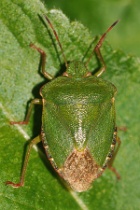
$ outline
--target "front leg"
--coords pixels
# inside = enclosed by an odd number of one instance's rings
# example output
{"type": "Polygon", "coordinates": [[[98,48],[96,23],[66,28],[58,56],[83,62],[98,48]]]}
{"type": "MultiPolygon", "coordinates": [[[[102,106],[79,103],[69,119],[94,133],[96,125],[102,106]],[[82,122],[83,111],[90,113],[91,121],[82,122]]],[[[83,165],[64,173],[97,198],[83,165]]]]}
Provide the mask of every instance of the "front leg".
{"type": "Polygon", "coordinates": [[[39,48],[35,45],[31,43],[30,46],[32,48],[36,50],[40,53],[41,57],[41,65],[42,73],[44,76],[46,78],[50,80],[54,79],[53,78],[52,74],[51,76],[48,72],[47,73],[45,69],[46,61],[46,53],[40,48],[39,48]]]}

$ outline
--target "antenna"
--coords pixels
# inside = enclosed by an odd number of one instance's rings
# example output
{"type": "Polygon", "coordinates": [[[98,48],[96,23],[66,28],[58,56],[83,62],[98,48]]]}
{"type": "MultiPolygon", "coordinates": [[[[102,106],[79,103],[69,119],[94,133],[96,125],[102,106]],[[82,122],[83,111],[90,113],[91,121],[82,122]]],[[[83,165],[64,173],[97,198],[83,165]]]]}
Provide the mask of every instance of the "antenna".
{"type": "Polygon", "coordinates": [[[118,20],[114,22],[107,30],[101,37],[100,39],[93,50],[85,65],[89,65],[88,64],[90,60],[93,55],[94,51],[96,52],[98,56],[101,60],[102,63],[104,63],[104,62],[100,54],[99,48],[101,47],[104,40],[107,34],[119,21],[120,20],[118,20]]]}
{"type": "Polygon", "coordinates": [[[56,39],[58,43],[62,53],[64,61],[66,68],[68,67],[67,59],[66,59],[63,48],[62,47],[62,46],[57,33],[54,28],[48,17],[45,15],[44,16],[48,23],[53,32],[56,39]]]}

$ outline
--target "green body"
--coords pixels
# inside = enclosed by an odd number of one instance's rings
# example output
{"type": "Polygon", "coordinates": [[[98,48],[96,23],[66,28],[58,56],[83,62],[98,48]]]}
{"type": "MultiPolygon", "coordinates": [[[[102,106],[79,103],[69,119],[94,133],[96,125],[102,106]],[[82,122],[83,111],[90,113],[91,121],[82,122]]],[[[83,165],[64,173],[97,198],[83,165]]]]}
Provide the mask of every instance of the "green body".
{"type": "Polygon", "coordinates": [[[86,148],[89,150],[91,155],[99,166],[102,166],[109,152],[111,144],[112,144],[114,128],[115,128],[115,117],[114,96],[116,92],[116,88],[113,84],[95,76],[83,77],[87,72],[87,70],[82,63],[74,62],[70,64],[70,66],[67,71],[69,77],[61,76],[48,83],[43,86],[41,90],[41,94],[43,98],[43,109],[42,124],[45,137],[44,143],[48,145],[47,154],[53,158],[56,165],[59,168],[63,167],[64,163],[73,150],[82,151],[86,148]],[[73,75],[70,73],[73,72],[73,75]]]}
{"type": "Polygon", "coordinates": [[[47,16],[45,17],[59,45],[65,62],[66,70],[62,75],[54,79],[53,76],[46,72],[45,67],[46,55],[44,51],[31,43],[30,46],[36,50],[41,54],[41,59],[42,75],[51,81],[43,86],[40,91],[42,99],[34,99],[32,102],[24,122],[14,122],[11,124],[27,124],[30,116],[33,104],[39,104],[43,105],[42,122],[42,126],[41,135],[33,139],[30,144],[26,155],[19,184],[8,181],[5,183],[17,188],[24,185],[24,179],[31,149],[34,144],[36,144],[42,140],[47,156],[55,170],[70,186],[74,191],[81,192],[88,190],[94,180],[102,174],[106,167],[110,168],[115,173],[118,179],[120,177],[116,170],[112,166],[112,164],[120,146],[120,141],[117,135],[117,129],[115,123],[115,111],[114,98],[116,91],[116,87],[111,83],[99,78],[106,69],[106,66],[100,50],[103,41],[107,33],[116,25],[118,21],[113,23],[102,36],[96,45],[93,51],[96,55],[101,64],[101,68],[93,75],[85,67],[89,62],[92,56],[90,56],[85,65],[79,61],[72,61],[69,65],[65,56],[58,36],[52,24],[47,16]],[[116,141],[119,145],[115,148],[116,141]]]}

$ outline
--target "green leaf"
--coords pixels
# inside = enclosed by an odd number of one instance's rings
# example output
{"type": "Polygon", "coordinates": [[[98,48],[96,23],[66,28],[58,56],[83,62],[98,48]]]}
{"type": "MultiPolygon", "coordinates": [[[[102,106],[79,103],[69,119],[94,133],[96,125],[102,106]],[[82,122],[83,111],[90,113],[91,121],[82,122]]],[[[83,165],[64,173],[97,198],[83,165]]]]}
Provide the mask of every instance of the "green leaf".
{"type": "Polygon", "coordinates": [[[107,1],[101,0],[76,0],[78,1],[73,0],[69,1],[63,0],[41,0],[46,3],[47,7],[52,8],[59,8],[72,20],[76,20],[80,21],[92,31],[93,35],[101,34],[107,26],[119,18],[121,20],[118,26],[118,30],[113,30],[109,36],[110,44],[116,48],[122,49],[130,54],[139,55],[140,57],[139,37],[140,31],[140,27],[138,27],[140,24],[139,12],[140,4],[139,0],[132,1],[124,0],[105,0],[107,1]]]}
{"type": "MultiPolygon", "coordinates": [[[[30,122],[28,126],[23,126],[17,125],[13,126],[9,125],[9,121],[16,121],[24,119],[27,108],[27,101],[39,97],[39,89],[44,83],[44,79],[38,70],[40,55],[34,50],[29,48],[30,41],[43,49],[47,54],[47,62],[46,69],[49,73],[54,75],[59,72],[64,62],[60,50],[52,32],[49,27],[46,27],[41,17],[47,10],[43,4],[39,1],[15,0],[10,1],[6,0],[1,0],[1,10],[0,17],[1,25],[0,48],[1,55],[0,59],[1,66],[0,91],[0,142],[1,140],[0,149],[1,153],[0,158],[1,168],[0,191],[0,209],[9,209],[26,210],[35,209],[39,210],[48,209],[82,209],[97,210],[102,209],[106,210],[111,209],[118,210],[122,209],[127,210],[139,208],[140,204],[139,198],[140,192],[139,182],[140,178],[139,167],[140,154],[139,133],[139,122],[140,116],[139,103],[140,99],[139,95],[140,71],[139,67],[140,63],[138,58],[127,56],[122,52],[113,50],[106,41],[101,49],[106,63],[107,70],[102,77],[110,81],[117,87],[118,91],[116,99],[116,104],[117,124],[120,126],[127,126],[127,132],[118,131],[122,141],[122,145],[114,164],[121,175],[121,180],[117,181],[115,176],[108,170],[98,179],[93,183],[93,187],[89,191],[81,193],[75,193],[64,187],[59,178],[53,170],[46,158],[43,149],[39,147],[39,151],[33,150],[31,154],[25,180],[25,186],[18,189],[14,189],[9,186],[5,186],[4,182],[8,180],[18,182],[21,168],[25,152],[26,141],[34,137],[39,134],[40,130],[41,108],[35,108],[35,113],[33,113],[30,122]]],[[[85,61],[96,44],[90,32],[81,23],[75,22],[70,22],[68,18],[60,11],[56,10],[52,10],[47,14],[58,34],[66,56],[68,61],[76,59],[82,59],[86,52],[88,52],[85,61]],[[90,45],[92,47],[87,51],[90,45]]],[[[99,66],[94,56],[89,65],[89,70],[93,70],[99,66]]],[[[113,30],[118,31],[117,26],[113,30]]]]}

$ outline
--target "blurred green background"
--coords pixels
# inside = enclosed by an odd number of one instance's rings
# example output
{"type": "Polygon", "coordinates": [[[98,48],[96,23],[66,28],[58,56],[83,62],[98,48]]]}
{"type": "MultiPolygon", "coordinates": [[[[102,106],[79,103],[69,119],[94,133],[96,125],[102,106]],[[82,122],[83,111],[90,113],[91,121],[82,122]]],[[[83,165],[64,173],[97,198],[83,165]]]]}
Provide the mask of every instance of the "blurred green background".
{"type": "Polygon", "coordinates": [[[114,49],[121,49],[128,54],[140,56],[140,27],[140,1],[138,0],[82,0],[44,0],[43,2],[47,5],[48,9],[53,7],[59,9],[59,8],[72,20],[76,20],[80,21],[92,31],[93,35],[95,35],[103,33],[109,25],[113,23],[115,20],[119,19],[121,20],[117,27],[116,31],[112,31],[109,40],[110,43],[114,49]]]}

